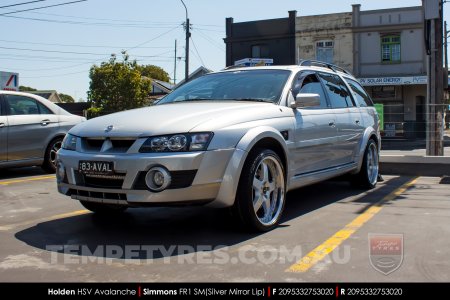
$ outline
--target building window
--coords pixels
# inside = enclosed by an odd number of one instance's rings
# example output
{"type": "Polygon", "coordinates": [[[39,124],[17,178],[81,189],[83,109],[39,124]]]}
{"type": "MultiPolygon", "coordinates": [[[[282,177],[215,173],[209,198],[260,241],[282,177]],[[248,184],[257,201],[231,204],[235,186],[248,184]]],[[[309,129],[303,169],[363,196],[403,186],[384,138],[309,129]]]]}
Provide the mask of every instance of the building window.
{"type": "Polygon", "coordinates": [[[251,49],[252,53],[252,58],[269,58],[269,50],[267,45],[253,45],[251,49]]]}
{"type": "Polygon", "coordinates": [[[317,41],[316,44],[316,58],[318,61],[322,61],[328,63],[333,63],[334,42],[330,40],[325,40],[327,41],[317,41]]]}
{"type": "Polygon", "coordinates": [[[391,35],[389,36],[382,36],[381,39],[381,56],[382,62],[400,62],[401,60],[401,48],[400,35],[391,35]]]}

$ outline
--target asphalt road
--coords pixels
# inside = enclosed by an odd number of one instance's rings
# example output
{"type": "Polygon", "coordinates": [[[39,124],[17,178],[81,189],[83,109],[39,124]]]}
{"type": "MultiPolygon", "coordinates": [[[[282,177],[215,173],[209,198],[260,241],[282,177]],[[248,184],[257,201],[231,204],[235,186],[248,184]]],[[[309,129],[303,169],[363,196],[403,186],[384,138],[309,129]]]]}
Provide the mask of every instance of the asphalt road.
{"type": "Polygon", "coordinates": [[[89,282],[93,281],[110,282],[122,281],[131,282],[173,281],[218,282],[257,282],[272,281],[281,282],[316,281],[338,282],[349,281],[363,282],[372,281],[400,282],[411,281],[450,281],[450,260],[448,254],[450,243],[450,178],[412,177],[385,176],[385,181],[369,192],[352,189],[345,181],[330,181],[297,190],[288,194],[285,215],[281,225],[273,231],[262,234],[249,234],[239,228],[229,219],[227,211],[199,207],[130,209],[125,214],[108,218],[100,217],[83,210],[79,203],[57,193],[54,176],[48,176],[36,168],[0,170],[0,281],[89,282]],[[371,266],[369,251],[369,234],[403,234],[403,254],[394,254],[399,268],[386,276],[371,266]]]}

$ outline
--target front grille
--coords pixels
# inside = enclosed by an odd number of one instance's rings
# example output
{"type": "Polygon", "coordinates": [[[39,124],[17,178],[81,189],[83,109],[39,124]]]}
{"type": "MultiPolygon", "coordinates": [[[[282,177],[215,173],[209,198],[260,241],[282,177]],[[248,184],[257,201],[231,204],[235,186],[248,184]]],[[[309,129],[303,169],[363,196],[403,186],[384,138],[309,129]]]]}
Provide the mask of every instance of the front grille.
{"type": "MultiPolygon", "coordinates": [[[[186,188],[191,186],[197,172],[197,170],[188,170],[184,171],[170,171],[171,179],[171,183],[167,189],[175,189],[186,188]]],[[[138,190],[149,190],[145,182],[145,177],[147,173],[146,171],[139,172],[136,180],[133,186],[133,189],[138,190]]]]}
{"type": "Polygon", "coordinates": [[[70,189],[68,195],[72,197],[72,198],[84,200],[84,198],[90,198],[102,200],[118,200],[127,201],[127,195],[123,193],[109,193],[97,192],[87,191],[75,189],[70,189]]]}
{"type": "Polygon", "coordinates": [[[83,149],[89,152],[100,152],[104,143],[107,140],[111,142],[112,147],[107,147],[108,149],[104,152],[119,153],[123,153],[127,152],[132,145],[133,145],[136,140],[135,138],[82,138],[83,149]]]}
{"type": "Polygon", "coordinates": [[[97,175],[86,175],[76,171],[74,172],[76,183],[79,187],[80,186],[96,188],[113,189],[121,189],[125,178],[126,173],[117,173],[114,175],[99,176],[97,175]]]}

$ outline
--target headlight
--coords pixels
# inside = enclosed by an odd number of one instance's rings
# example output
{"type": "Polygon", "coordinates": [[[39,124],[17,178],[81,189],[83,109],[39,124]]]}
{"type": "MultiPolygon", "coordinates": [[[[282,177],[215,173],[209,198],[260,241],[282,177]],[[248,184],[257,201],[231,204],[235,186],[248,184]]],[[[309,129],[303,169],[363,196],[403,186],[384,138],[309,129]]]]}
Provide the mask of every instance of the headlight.
{"type": "Polygon", "coordinates": [[[66,134],[66,135],[63,140],[62,144],[62,148],[66,150],[70,150],[74,151],[76,150],[77,138],[76,136],[70,134],[66,134]]]}
{"type": "Polygon", "coordinates": [[[202,151],[206,150],[213,135],[213,133],[193,133],[191,134],[178,134],[162,136],[149,137],[140,148],[139,152],[143,153],[156,152],[181,152],[198,151],[202,151]]]}

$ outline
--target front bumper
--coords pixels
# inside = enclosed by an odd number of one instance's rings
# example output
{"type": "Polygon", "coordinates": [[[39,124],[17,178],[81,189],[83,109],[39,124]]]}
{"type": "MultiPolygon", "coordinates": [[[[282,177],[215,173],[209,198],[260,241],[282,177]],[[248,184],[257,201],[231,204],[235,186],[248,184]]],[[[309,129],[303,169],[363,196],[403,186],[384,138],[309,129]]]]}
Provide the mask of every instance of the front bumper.
{"type": "Polygon", "coordinates": [[[147,153],[125,154],[85,153],[61,149],[58,153],[58,160],[64,165],[66,172],[64,180],[58,182],[58,191],[77,200],[132,206],[204,204],[213,201],[217,196],[222,183],[225,171],[235,149],[230,149],[185,153],[147,153]],[[186,186],[170,188],[160,192],[152,192],[139,186],[138,181],[142,179],[142,175],[152,167],[157,165],[165,167],[171,172],[183,175],[183,171],[192,171],[193,180],[186,186]],[[81,180],[78,171],[78,164],[80,160],[101,161],[108,161],[113,162],[115,172],[124,176],[123,181],[119,181],[119,186],[92,186],[81,180]]]}

